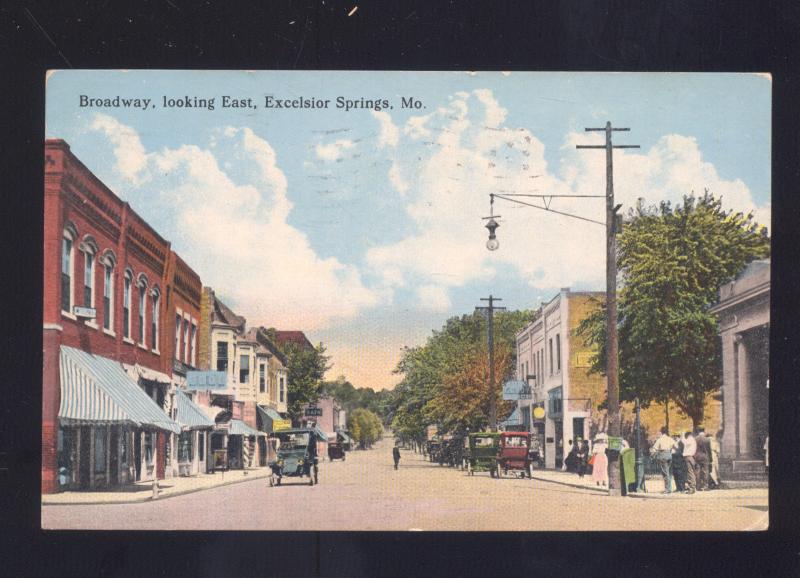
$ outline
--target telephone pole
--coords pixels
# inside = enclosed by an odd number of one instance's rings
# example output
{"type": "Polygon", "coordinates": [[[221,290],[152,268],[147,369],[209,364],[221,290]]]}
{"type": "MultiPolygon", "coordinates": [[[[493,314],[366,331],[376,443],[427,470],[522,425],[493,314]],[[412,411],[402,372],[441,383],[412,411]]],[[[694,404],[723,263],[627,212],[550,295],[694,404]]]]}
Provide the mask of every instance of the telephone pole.
{"type": "Polygon", "coordinates": [[[476,310],[488,313],[488,329],[487,327],[489,366],[489,390],[490,394],[489,417],[489,426],[492,432],[497,431],[497,423],[495,385],[494,360],[493,315],[495,310],[505,310],[505,307],[495,307],[494,302],[503,300],[500,298],[495,298],[491,295],[487,298],[481,298],[480,301],[488,301],[488,307],[477,307],[476,310]]]}
{"type": "MultiPolygon", "coordinates": [[[[612,145],[612,135],[613,131],[629,131],[629,128],[613,128],[608,121],[604,128],[585,128],[585,131],[604,131],[606,139],[605,145],[575,145],[579,149],[605,149],[606,153],[606,276],[607,324],[607,393],[609,426],[608,437],[619,437],[621,431],[619,403],[617,309],[616,291],[617,283],[616,236],[618,228],[618,217],[617,212],[622,205],[614,205],[613,172],[613,148],[639,148],[639,145],[612,145]]],[[[619,452],[612,450],[609,454],[609,493],[613,496],[621,495],[619,460],[619,452]]]]}

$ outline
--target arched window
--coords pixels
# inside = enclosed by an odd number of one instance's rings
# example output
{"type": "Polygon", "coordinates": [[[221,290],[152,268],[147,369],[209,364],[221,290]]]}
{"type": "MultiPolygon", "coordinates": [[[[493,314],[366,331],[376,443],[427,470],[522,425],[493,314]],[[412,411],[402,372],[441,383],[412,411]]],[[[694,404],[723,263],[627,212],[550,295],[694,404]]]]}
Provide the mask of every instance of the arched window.
{"type": "Polygon", "coordinates": [[[140,274],[138,278],[139,301],[138,314],[138,341],[141,346],[146,346],[145,338],[146,336],[145,325],[147,298],[146,300],[147,288],[147,279],[144,274],[140,274]]]}
{"type": "Polygon", "coordinates": [[[81,244],[81,250],[84,255],[84,273],[83,306],[87,308],[94,308],[95,304],[95,256],[98,251],[97,244],[91,236],[86,236],[81,244]]]}
{"type": "Polygon", "coordinates": [[[74,272],[74,242],[77,237],[77,231],[72,223],[68,223],[65,227],[63,232],[61,258],[61,310],[71,315],[72,314],[74,290],[73,286],[74,272]]]}
{"type": "Polygon", "coordinates": [[[160,293],[158,287],[154,287],[151,293],[152,302],[151,321],[151,349],[157,352],[159,349],[158,339],[159,335],[159,315],[160,293]]]}
{"type": "Polygon", "coordinates": [[[133,272],[126,269],[124,277],[123,308],[123,337],[129,339],[131,335],[131,318],[132,294],[133,272]]]}
{"type": "Polygon", "coordinates": [[[103,328],[109,332],[113,332],[114,322],[114,272],[116,261],[112,251],[106,250],[103,255],[101,261],[103,268],[103,328]]]}

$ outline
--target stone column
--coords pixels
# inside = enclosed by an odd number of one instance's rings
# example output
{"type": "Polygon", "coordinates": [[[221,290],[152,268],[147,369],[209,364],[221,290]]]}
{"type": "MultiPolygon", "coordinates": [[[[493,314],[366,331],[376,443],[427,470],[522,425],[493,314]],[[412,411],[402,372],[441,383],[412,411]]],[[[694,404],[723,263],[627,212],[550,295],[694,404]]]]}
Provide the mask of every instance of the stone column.
{"type": "Polygon", "coordinates": [[[738,426],[737,430],[738,444],[738,451],[739,457],[750,458],[752,450],[749,438],[752,414],[748,356],[748,349],[741,335],[737,335],[737,341],[736,345],[737,353],[737,384],[738,396],[737,400],[738,412],[738,426]]]}
{"type": "Polygon", "coordinates": [[[722,419],[721,426],[723,430],[723,436],[721,444],[721,459],[733,459],[737,457],[738,448],[737,439],[738,419],[736,406],[738,402],[737,379],[737,369],[735,335],[732,330],[723,331],[721,336],[722,344],[722,365],[723,371],[722,400],[722,419]]]}

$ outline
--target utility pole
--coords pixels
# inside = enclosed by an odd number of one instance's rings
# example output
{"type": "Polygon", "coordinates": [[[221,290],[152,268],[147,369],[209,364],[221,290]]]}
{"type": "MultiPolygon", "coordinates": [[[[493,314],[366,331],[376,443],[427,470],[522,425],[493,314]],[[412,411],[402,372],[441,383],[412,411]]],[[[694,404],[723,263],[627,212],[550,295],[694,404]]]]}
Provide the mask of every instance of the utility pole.
{"type": "Polygon", "coordinates": [[[489,366],[489,390],[490,394],[489,417],[489,425],[492,432],[497,431],[497,423],[494,366],[494,349],[493,326],[493,315],[495,310],[505,310],[505,307],[498,307],[494,306],[494,302],[503,300],[500,298],[495,298],[491,295],[487,298],[481,298],[480,301],[488,301],[488,307],[476,307],[477,310],[488,313],[488,329],[487,327],[489,366]]]}
{"type": "MultiPolygon", "coordinates": [[[[604,128],[585,128],[585,131],[604,131],[606,139],[605,145],[575,145],[579,149],[605,149],[606,153],[606,275],[607,325],[607,395],[609,426],[608,437],[620,437],[619,387],[616,285],[617,270],[616,251],[616,235],[618,227],[617,212],[622,205],[614,205],[613,172],[613,157],[612,152],[614,148],[639,148],[639,145],[612,145],[612,135],[613,131],[629,131],[629,128],[613,128],[609,120],[604,128]]],[[[621,495],[619,463],[619,452],[612,450],[609,454],[609,494],[613,496],[621,495]]]]}

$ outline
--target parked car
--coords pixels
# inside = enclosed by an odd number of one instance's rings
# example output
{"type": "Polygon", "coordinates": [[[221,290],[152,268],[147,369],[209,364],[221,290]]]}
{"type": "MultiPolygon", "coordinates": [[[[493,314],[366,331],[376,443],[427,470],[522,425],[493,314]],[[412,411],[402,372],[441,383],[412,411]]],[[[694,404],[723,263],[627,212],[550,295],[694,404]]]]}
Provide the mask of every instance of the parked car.
{"type": "Polygon", "coordinates": [[[475,472],[489,471],[491,476],[495,478],[497,471],[497,456],[500,434],[495,432],[477,432],[475,433],[470,433],[468,437],[469,448],[466,461],[468,475],[474,475],[475,472]]]}
{"type": "Polygon", "coordinates": [[[346,458],[345,450],[342,443],[336,442],[328,442],[328,456],[331,461],[337,459],[341,459],[343,462],[346,458]]]}
{"type": "Polygon", "coordinates": [[[500,441],[497,462],[497,476],[501,477],[511,471],[517,472],[520,478],[528,477],[532,478],[532,458],[529,451],[531,444],[531,434],[528,432],[503,432],[500,436],[500,441]]]}
{"type": "Polygon", "coordinates": [[[268,464],[272,471],[269,480],[270,486],[281,485],[283,477],[309,477],[309,485],[313,485],[318,482],[317,434],[314,429],[307,428],[280,431],[275,434],[279,441],[276,460],[268,464]]]}
{"type": "Polygon", "coordinates": [[[431,462],[438,462],[442,444],[441,440],[432,440],[428,442],[428,457],[431,462]]]}

